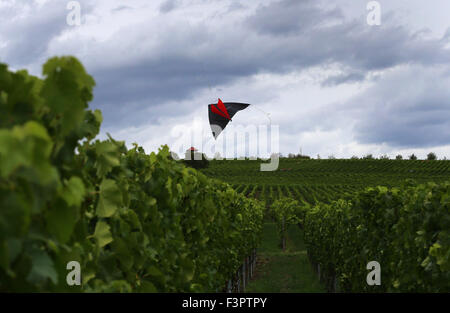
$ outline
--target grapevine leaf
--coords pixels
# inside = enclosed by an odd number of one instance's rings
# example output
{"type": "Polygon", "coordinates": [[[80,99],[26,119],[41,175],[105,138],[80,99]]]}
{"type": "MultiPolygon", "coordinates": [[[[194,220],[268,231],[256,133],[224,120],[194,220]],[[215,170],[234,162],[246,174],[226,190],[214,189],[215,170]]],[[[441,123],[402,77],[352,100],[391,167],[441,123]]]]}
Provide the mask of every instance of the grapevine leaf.
{"type": "Polygon", "coordinates": [[[115,181],[110,179],[104,179],[100,186],[100,196],[96,212],[97,216],[102,217],[111,217],[119,208],[122,204],[122,196],[120,190],[117,185],[115,181]]]}
{"type": "Polygon", "coordinates": [[[31,252],[32,267],[27,279],[32,282],[40,282],[48,278],[55,284],[57,284],[58,278],[57,272],[55,270],[53,261],[45,251],[38,249],[33,249],[32,254],[31,252]]]}
{"type": "Polygon", "coordinates": [[[84,198],[85,194],[85,188],[83,183],[81,179],[78,177],[73,176],[69,180],[61,193],[62,198],[64,199],[69,206],[80,206],[84,198]]]}
{"type": "Polygon", "coordinates": [[[120,165],[119,156],[119,152],[116,145],[110,142],[105,141],[103,142],[97,143],[96,147],[97,161],[97,174],[99,177],[103,177],[112,170],[113,167],[120,165]]]}
{"type": "Polygon", "coordinates": [[[76,223],[78,219],[78,211],[77,207],[69,205],[63,201],[59,200],[49,207],[46,217],[47,217],[47,228],[50,234],[52,234],[56,239],[62,243],[66,243],[70,238],[76,223]]]}
{"type": "Polygon", "coordinates": [[[103,221],[99,221],[96,225],[94,235],[93,235],[95,239],[96,239],[99,246],[101,248],[110,243],[114,240],[110,231],[110,227],[107,223],[103,221]]]}
{"type": "Polygon", "coordinates": [[[158,292],[157,288],[150,282],[145,280],[141,282],[141,286],[139,288],[139,292],[148,293],[154,293],[158,292]]]}

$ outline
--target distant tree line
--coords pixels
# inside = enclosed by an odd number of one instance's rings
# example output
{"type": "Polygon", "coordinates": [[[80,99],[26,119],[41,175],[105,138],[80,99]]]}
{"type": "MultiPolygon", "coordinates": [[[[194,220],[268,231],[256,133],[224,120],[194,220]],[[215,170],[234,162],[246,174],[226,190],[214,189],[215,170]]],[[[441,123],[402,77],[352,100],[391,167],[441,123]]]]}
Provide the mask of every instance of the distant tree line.
{"type": "MultiPolygon", "coordinates": [[[[350,158],[353,160],[363,159],[361,160],[373,160],[377,159],[377,158],[372,155],[374,154],[368,154],[362,157],[359,157],[355,155],[354,155],[350,158]]],[[[427,154],[427,156],[426,160],[438,160],[437,155],[433,152],[431,152],[427,154]]],[[[413,153],[407,157],[407,159],[412,160],[418,160],[418,157],[413,153]]],[[[381,160],[388,160],[390,159],[388,155],[384,154],[385,155],[381,155],[378,159],[381,160]]],[[[402,155],[398,154],[395,158],[395,160],[402,160],[404,159],[402,155]]],[[[327,159],[335,159],[334,155],[330,155],[327,159]]],[[[443,160],[447,160],[446,156],[445,158],[444,156],[443,160]]],[[[320,157],[318,154],[318,159],[320,159],[320,157]]]]}
{"type": "MultiPolygon", "coordinates": [[[[187,165],[196,168],[204,168],[208,167],[210,159],[204,154],[195,150],[196,151],[186,151],[185,157],[182,161],[187,165]]],[[[270,157],[277,156],[281,159],[312,159],[309,155],[299,154],[290,153],[286,155],[279,153],[274,153],[270,157]]],[[[385,154],[377,158],[372,154],[367,154],[361,157],[354,155],[349,159],[354,160],[388,160],[391,158],[385,154]]],[[[418,160],[418,157],[413,153],[405,158],[400,154],[396,155],[394,159],[397,160],[418,160]]],[[[433,151],[427,154],[426,160],[438,160],[437,156],[433,151]]],[[[265,158],[255,157],[240,157],[239,160],[266,160],[265,158]]],[[[215,160],[224,160],[220,153],[216,153],[213,158],[215,160]]],[[[328,159],[337,159],[333,154],[328,156],[328,159]]],[[[318,154],[316,159],[321,159],[320,155],[318,154]]],[[[442,160],[447,160],[447,158],[443,156],[442,160]]]]}
{"type": "MultiPolygon", "coordinates": [[[[388,155],[384,154],[377,158],[372,154],[366,154],[365,156],[359,157],[355,155],[354,155],[349,159],[354,160],[373,160],[377,159],[382,160],[389,160],[390,158],[388,155]]],[[[400,154],[398,154],[395,158],[395,160],[401,160],[405,159],[414,160],[418,160],[418,157],[413,153],[405,158],[400,154]]],[[[433,152],[431,152],[427,154],[426,160],[438,160],[438,159],[437,155],[433,152]]],[[[335,155],[332,154],[328,156],[328,159],[336,159],[335,155]]],[[[309,159],[311,158],[308,156],[300,156],[300,158],[304,158],[309,159]]],[[[288,158],[292,158],[294,154],[290,154],[289,153],[288,158]]],[[[317,159],[321,159],[320,155],[318,153],[317,158],[317,159]]],[[[442,160],[447,160],[447,158],[443,156],[442,160]]],[[[297,154],[295,157],[299,157],[297,154]]]]}

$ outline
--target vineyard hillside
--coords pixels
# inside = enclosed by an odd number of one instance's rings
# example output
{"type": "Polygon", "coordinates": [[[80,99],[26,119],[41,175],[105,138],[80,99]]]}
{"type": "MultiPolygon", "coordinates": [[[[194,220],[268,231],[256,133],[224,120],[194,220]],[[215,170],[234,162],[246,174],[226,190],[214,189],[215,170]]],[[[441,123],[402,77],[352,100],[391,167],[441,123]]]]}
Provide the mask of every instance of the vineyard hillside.
{"type": "Polygon", "coordinates": [[[214,160],[210,162],[210,167],[201,171],[205,174],[231,184],[236,190],[248,196],[264,200],[269,204],[275,199],[285,196],[295,198],[311,204],[317,201],[328,203],[333,200],[350,197],[357,192],[369,187],[382,186],[393,187],[402,185],[406,180],[413,180],[418,183],[435,182],[444,182],[450,180],[450,160],[394,160],[334,159],[297,159],[281,158],[278,170],[274,171],[260,171],[261,160],[214,160]]]}

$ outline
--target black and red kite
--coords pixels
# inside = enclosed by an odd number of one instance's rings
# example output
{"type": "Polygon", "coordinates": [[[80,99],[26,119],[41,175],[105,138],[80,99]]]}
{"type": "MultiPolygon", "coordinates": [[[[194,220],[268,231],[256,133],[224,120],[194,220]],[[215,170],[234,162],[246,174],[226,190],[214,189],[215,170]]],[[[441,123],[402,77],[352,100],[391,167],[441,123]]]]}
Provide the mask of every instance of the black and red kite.
{"type": "Polygon", "coordinates": [[[208,104],[209,120],[210,124],[214,138],[217,138],[219,135],[225,128],[234,115],[239,111],[247,108],[250,104],[230,102],[223,103],[221,99],[219,99],[217,104],[208,104]]]}

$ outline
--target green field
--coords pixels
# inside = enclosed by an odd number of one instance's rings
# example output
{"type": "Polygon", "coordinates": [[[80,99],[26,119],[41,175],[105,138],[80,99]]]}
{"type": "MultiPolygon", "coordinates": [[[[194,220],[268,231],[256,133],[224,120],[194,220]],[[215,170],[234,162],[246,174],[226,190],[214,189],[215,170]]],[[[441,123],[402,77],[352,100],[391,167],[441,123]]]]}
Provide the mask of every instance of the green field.
{"type": "Polygon", "coordinates": [[[347,159],[315,160],[281,158],[278,170],[271,172],[260,172],[260,165],[262,161],[238,160],[213,160],[207,169],[201,170],[204,174],[232,184],[236,190],[248,196],[263,200],[268,204],[282,196],[287,196],[310,203],[318,201],[327,203],[342,198],[347,198],[356,192],[371,186],[385,186],[392,187],[401,185],[406,179],[414,179],[417,183],[436,182],[442,182],[450,179],[450,161],[446,160],[351,160],[347,159]]]}
{"type": "Polygon", "coordinates": [[[247,288],[247,292],[306,292],[310,293],[327,291],[374,292],[445,292],[449,290],[450,272],[447,268],[446,255],[448,236],[445,230],[449,225],[448,204],[448,181],[450,177],[450,161],[400,160],[353,160],[337,159],[329,160],[281,159],[278,171],[262,172],[258,169],[262,161],[236,160],[211,161],[208,168],[201,170],[205,174],[229,183],[241,194],[264,201],[266,206],[266,211],[262,242],[257,255],[258,264],[255,276],[247,288]],[[305,223],[304,232],[296,225],[290,225],[286,236],[287,244],[286,252],[282,250],[272,214],[274,200],[287,197],[295,199],[306,211],[298,211],[298,215],[305,223]],[[365,264],[372,259],[390,265],[383,270],[384,283],[381,287],[371,288],[365,283],[365,264]],[[407,190],[405,186],[438,182],[441,186],[435,188],[433,184],[407,190]],[[318,263],[323,270],[319,280],[317,269],[318,263]],[[342,226],[353,222],[353,226],[342,226]],[[335,287],[337,282],[343,287],[335,287]],[[345,202],[333,202],[340,199],[345,202]]]}
{"type": "Polygon", "coordinates": [[[264,224],[262,241],[258,255],[258,259],[255,276],[248,286],[245,292],[255,292],[296,293],[309,293],[326,292],[325,288],[321,285],[317,276],[311,269],[309,262],[305,245],[303,241],[303,234],[299,227],[291,227],[288,232],[287,245],[286,252],[280,249],[276,231],[275,224],[270,222],[264,224]]]}

